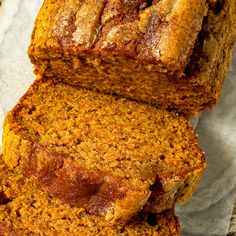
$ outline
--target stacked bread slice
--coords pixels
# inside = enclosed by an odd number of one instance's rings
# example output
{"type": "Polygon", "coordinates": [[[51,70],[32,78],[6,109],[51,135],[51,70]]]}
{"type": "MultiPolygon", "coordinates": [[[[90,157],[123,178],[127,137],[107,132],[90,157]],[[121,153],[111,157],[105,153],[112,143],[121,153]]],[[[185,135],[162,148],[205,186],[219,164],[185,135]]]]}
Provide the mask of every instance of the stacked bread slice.
{"type": "Polygon", "coordinates": [[[18,235],[22,236],[29,235],[74,235],[86,235],[90,236],[97,235],[151,235],[157,236],[162,235],[167,235],[174,236],[179,235],[180,228],[178,219],[175,215],[173,210],[167,210],[159,214],[143,212],[138,213],[131,221],[124,225],[113,225],[108,221],[104,221],[98,216],[89,214],[83,209],[64,204],[56,198],[53,198],[39,188],[35,186],[33,182],[26,178],[24,175],[16,174],[14,170],[10,170],[2,161],[0,167],[0,198],[1,202],[0,211],[0,235],[7,236],[18,235]]]}
{"type": "Polygon", "coordinates": [[[37,78],[12,111],[8,113],[4,123],[3,142],[3,155],[0,159],[0,235],[138,235],[176,236],[180,234],[179,222],[174,212],[174,205],[188,201],[197,187],[206,166],[205,158],[197,143],[197,138],[191,125],[186,117],[214,103],[218,98],[229,62],[235,34],[234,21],[236,10],[235,0],[206,2],[202,0],[118,1],[81,1],[45,0],[36,21],[29,50],[29,54],[34,64],[37,78]]]}

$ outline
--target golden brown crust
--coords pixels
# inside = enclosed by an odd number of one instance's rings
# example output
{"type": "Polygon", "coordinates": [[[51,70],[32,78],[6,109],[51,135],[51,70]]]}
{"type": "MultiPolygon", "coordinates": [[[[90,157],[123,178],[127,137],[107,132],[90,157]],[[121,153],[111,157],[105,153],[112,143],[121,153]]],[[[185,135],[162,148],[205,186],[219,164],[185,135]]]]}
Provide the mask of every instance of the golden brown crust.
{"type": "Polygon", "coordinates": [[[63,0],[57,1],[45,0],[38,17],[36,21],[36,27],[33,33],[32,38],[31,56],[36,59],[48,57],[48,48],[50,56],[54,57],[58,54],[66,53],[79,54],[84,53],[94,55],[106,54],[106,52],[126,58],[132,58],[144,64],[148,63],[155,64],[158,69],[168,71],[182,73],[187,63],[198,34],[201,28],[203,17],[205,16],[207,8],[205,0],[156,0],[152,1],[142,0],[125,1],[121,0],[77,1],[73,0],[68,2],[63,0]]]}
{"type": "MultiPolygon", "coordinates": [[[[146,204],[157,182],[159,186],[157,191],[159,206],[152,209],[159,212],[171,207],[179,200],[176,196],[183,194],[182,198],[187,201],[191,194],[182,188],[192,175],[200,177],[205,168],[205,157],[198,147],[196,138],[189,122],[182,117],[147,105],[71,87],[63,84],[50,81],[37,80],[32,86],[16,107],[8,115],[5,121],[3,139],[3,147],[4,159],[9,167],[21,172],[23,171],[33,178],[42,187],[52,195],[71,205],[83,207],[92,214],[102,215],[113,223],[121,223],[126,221],[146,204]],[[166,198],[169,192],[172,196],[166,205],[166,198]],[[94,191],[86,191],[87,186],[92,186],[94,191]]],[[[194,189],[198,181],[190,181],[189,185],[194,189]]]]}
{"type": "MultiPolygon", "coordinates": [[[[160,105],[169,109],[174,109],[189,116],[197,113],[206,108],[210,108],[219,101],[220,93],[230,60],[234,41],[236,34],[236,4],[235,0],[231,0],[223,1],[220,0],[216,1],[209,1],[210,9],[205,19],[199,36],[189,62],[182,77],[178,75],[169,75],[156,70],[153,65],[142,65],[129,58],[122,60],[119,56],[115,56],[108,53],[101,58],[87,55],[61,54],[57,55],[53,53],[53,43],[48,38],[48,45],[44,44],[45,50],[43,59],[36,58],[38,45],[34,42],[41,39],[39,37],[35,38],[33,37],[29,52],[32,61],[35,65],[35,73],[40,76],[55,78],[68,84],[80,86],[108,93],[113,93],[137,100],[160,105]],[[62,61],[59,56],[63,56],[62,61]]],[[[36,25],[49,24],[53,24],[49,18],[47,22],[39,16],[36,25]]],[[[42,30],[38,26],[38,31],[42,30]]]]}
{"type": "Polygon", "coordinates": [[[150,212],[162,212],[165,208],[170,209],[174,207],[177,204],[182,204],[186,203],[190,198],[191,200],[192,195],[195,191],[200,181],[203,174],[203,173],[202,169],[198,169],[190,173],[186,174],[186,175],[183,181],[179,183],[176,187],[170,190],[161,196],[156,189],[152,192],[152,194],[147,203],[144,207],[145,211],[150,212]],[[163,207],[164,205],[165,207],[164,209],[163,207]]]}
{"type": "Polygon", "coordinates": [[[0,202],[0,235],[3,236],[50,235],[78,235],[83,236],[87,235],[91,236],[98,235],[102,236],[107,235],[139,236],[139,235],[172,236],[180,236],[180,227],[178,219],[175,215],[173,210],[166,211],[160,214],[140,213],[136,216],[125,226],[114,226],[98,217],[89,215],[82,208],[75,208],[65,204],[63,204],[58,200],[49,196],[44,192],[36,187],[33,182],[29,181],[24,175],[18,174],[13,170],[8,169],[4,163],[0,163],[0,193],[3,194],[8,201],[0,202]]]}

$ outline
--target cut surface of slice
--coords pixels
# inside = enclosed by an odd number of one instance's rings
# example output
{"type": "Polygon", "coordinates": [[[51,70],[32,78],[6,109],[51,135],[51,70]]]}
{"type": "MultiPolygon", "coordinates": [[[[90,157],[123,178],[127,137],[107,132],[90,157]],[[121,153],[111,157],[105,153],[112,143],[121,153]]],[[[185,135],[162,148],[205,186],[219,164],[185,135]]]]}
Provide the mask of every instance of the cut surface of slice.
{"type": "Polygon", "coordinates": [[[73,87],[60,83],[41,79],[34,83],[12,111],[8,113],[5,121],[3,139],[3,149],[4,159],[8,166],[35,179],[38,185],[49,192],[51,196],[56,197],[73,206],[85,208],[90,214],[99,215],[114,223],[124,223],[143,207],[150,200],[148,211],[159,212],[172,207],[176,203],[181,203],[187,201],[196,187],[206,166],[204,155],[197,145],[197,139],[189,121],[175,113],[155,108],[149,105],[73,87]]]}

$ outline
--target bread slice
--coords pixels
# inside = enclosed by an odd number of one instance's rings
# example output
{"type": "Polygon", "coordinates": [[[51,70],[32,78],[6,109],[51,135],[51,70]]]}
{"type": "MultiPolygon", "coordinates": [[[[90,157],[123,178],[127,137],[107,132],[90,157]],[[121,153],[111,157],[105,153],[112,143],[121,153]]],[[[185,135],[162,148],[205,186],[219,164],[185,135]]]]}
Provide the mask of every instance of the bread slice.
{"type": "Polygon", "coordinates": [[[204,155],[197,145],[197,139],[189,121],[182,116],[144,104],[69,86],[51,81],[37,80],[12,111],[8,113],[5,121],[3,137],[3,149],[4,159],[8,166],[16,171],[21,172],[34,179],[39,186],[48,191],[51,196],[58,198],[72,206],[84,208],[91,214],[101,216],[112,223],[116,224],[125,222],[146,205],[148,211],[159,212],[173,207],[175,203],[182,203],[187,201],[191,196],[197,185],[206,166],[204,155]]]}
{"type": "Polygon", "coordinates": [[[168,210],[160,214],[140,213],[132,219],[129,223],[124,226],[112,226],[109,222],[103,221],[100,217],[88,215],[83,209],[74,207],[62,203],[58,199],[52,198],[45,192],[36,187],[33,182],[31,182],[22,175],[16,175],[16,173],[7,168],[2,162],[0,165],[0,196],[4,196],[5,200],[0,199],[0,236],[7,236],[13,235],[22,236],[37,236],[41,235],[54,236],[62,235],[81,236],[92,236],[96,235],[101,236],[110,235],[114,236],[118,235],[131,236],[149,235],[160,236],[180,236],[180,227],[178,219],[175,215],[173,210],[168,210]]]}
{"type": "MultiPolygon", "coordinates": [[[[110,1],[103,13],[111,12],[108,17],[104,17],[115,21],[118,26],[111,27],[109,37],[112,37],[109,51],[105,54],[103,48],[98,49],[100,43],[94,47],[82,50],[84,45],[73,46],[74,42],[71,33],[81,31],[81,38],[84,33],[94,33],[86,29],[92,27],[88,18],[83,18],[87,27],[79,31],[79,25],[72,22],[76,17],[80,17],[80,14],[73,15],[80,6],[77,3],[77,8],[70,2],[60,1],[45,1],[36,20],[29,51],[30,58],[35,67],[35,74],[59,80],[71,85],[77,85],[92,89],[124,96],[136,100],[143,101],[176,110],[189,116],[195,114],[204,109],[209,109],[219,101],[223,83],[231,60],[232,50],[236,35],[236,0],[207,0],[209,10],[202,23],[202,18],[205,14],[204,7],[205,1],[179,1],[171,0],[149,1],[127,1],[130,7],[147,2],[151,3],[149,8],[144,10],[149,12],[140,17],[141,22],[145,20],[149,22],[141,36],[146,34],[144,52],[135,58],[130,55],[130,50],[134,50],[140,46],[139,39],[129,41],[126,45],[122,45],[122,41],[136,35],[135,26],[139,21],[123,23],[116,18],[117,14],[121,17],[126,11],[125,7],[117,8],[122,1],[110,1]],[[173,53],[172,64],[179,65],[179,57],[175,53],[179,51],[173,48],[184,49],[181,57],[186,59],[181,73],[170,73],[170,69],[160,70],[156,68],[161,64],[160,57],[173,53]],[[158,39],[164,39],[163,44],[168,46],[167,50],[157,50],[156,55],[161,55],[156,62],[150,62],[148,58],[154,55],[149,52],[155,50],[158,39]],[[160,12],[164,9],[171,14],[163,20],[160,12]],[[178,26],[183,25],[182,30],[178,31],[179,27],[174,28],[169,23],[173,20],[178,26]],[[192,50],[184,50],[191,45],[192,50]],[[117,46],[122,53],[117,53],[117,46]],[[158,11],[154,8],[161,6],[158,11]],[[108,6],[114,4],[113,8],[108,6]]],[[[94,9],[88,8],[85,14],[94,9]]],[[[100,31],[95,31],[94,37],[100,31]]]]}

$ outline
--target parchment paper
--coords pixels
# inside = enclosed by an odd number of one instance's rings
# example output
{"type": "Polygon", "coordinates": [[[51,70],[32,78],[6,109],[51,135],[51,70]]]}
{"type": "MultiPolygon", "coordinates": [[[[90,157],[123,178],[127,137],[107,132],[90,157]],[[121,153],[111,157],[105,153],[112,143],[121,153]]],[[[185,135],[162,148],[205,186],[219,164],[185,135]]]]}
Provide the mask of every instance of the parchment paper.
{"type": "MultiPolygon", "coordinates": [[[[202,149],[205,151],[208,163],[208,168],[199,187],[192,200],[186,205],[178,207],[178,212],[181,218],[182,236],[197,235],[216,235],[223,236],[227,234],[232,210],[236,192],[236,58],[235,58],[226,81],[224,88],[221,104],[216,106],[211,112],[204,111],[199,120],[196,130],[199,136],[199,143],[202,149]]],[[[12,108],[34,80],[33,70],[27,56],[27,48],[29,41],[34,19],[43,0],[5,0],[0,8],[0,127],[2,127],[4,117],[7,111],[12,108]]]]}

